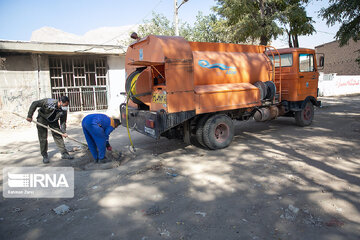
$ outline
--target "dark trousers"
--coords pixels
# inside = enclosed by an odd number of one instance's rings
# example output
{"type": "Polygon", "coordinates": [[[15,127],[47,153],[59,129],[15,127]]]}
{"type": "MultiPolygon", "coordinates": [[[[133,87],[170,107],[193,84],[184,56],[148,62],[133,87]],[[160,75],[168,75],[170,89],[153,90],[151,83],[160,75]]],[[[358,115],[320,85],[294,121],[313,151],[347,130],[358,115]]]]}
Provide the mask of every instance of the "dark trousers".
{"type": "MultiPolygon", "coordinates": [[[[48,129],[45,128],[38,125],[37,124],[38,135],[40,146],[41,155],[43,156],[47,156],[48,144],[47,138],[48,136],[48,129]]],[[[51,131],[54,141],[56,144],[61,153],[67,153],[64,142],[63,137],[59,134],[55,133],[51,131]]],[[[51,128],[61,132],[58,121],[53,122],[49,122],[44,118],[40,116],[38,116],[37,120],[38,122],[50,127],[51,128]]]]}

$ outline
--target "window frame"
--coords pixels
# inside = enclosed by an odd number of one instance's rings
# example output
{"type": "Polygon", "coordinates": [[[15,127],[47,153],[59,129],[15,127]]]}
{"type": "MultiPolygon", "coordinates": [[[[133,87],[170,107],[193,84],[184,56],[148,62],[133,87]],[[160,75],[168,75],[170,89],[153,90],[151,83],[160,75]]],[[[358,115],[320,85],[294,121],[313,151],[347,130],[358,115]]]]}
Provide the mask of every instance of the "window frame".
{"type": "Polygon", "coordinates": [[[315,72],[316,70],[315,66],[315,62],[314,61],[315,61],[314,54],[310,53],[300,53],[298,54],[299,66],[299,71],[300,73],[315,72]],[[308,66],[309,68],[307,69],[310,69],[311,65],[312,67],[312,70],[305,70],[303,72],[301,69],[301,62],[300,60],[301,56],[308,56],[311,55],[312,57],[312,61],[310,61],[309,62],[310,66],[308,66]],[[312,62],[312,65],[310,63],[312,62]]]}
{"type": "Polygon", "coordinates": [[[108,93],[108,73],[107,58],[102,56],[69,56],[55,55],[53,56],[49,56],[49,62],[50,84],[52,96],[54,98],[58,98],[59,96],[66,95],[70,98],[69,112],[85,111],[104,110],[108,109],[109,96],[108,93]]]}
{"type": "MultiPolygon", "coordinates": [[[[292,67],[294,63],[294,58],[293,53],[282,53],[284,54],[280,54],[280,59],[282,59],[282,56],[287,55],[291,55],[291,58],[288,59],[291,59],[291,65],[286,65],[284,66],[281,64],[281,67],[292,67]]],[[[272,64],[274,64],[273,56],[272,55],[268,55],[270,60],[271,60],[272,64]]],[[[279,55],[275,54],[274,53],[275,59],[277,59],[275,58],[279,55]]],[[[280,66],[276,66],[276,65],[275,63],[275,68],[279,68],[280,66]]]]}

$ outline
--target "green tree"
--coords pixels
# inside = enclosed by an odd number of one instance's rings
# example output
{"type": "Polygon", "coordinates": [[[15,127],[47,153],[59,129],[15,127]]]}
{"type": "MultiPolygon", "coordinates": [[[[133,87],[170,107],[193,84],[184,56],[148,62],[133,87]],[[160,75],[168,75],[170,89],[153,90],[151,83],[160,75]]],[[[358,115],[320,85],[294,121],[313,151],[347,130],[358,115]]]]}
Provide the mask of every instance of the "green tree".
{"type": "MultiPolygon", "coordinates": [[[[196,17],[196,21],[192,27],[186,22],[180,24],[179,31],[181,36],[190,41],[213,42],[247,43],[268,45],[272,38],[275,38],[285,32],[289,36],[289,47],[299,47],[298,35],[312,34],[315,30],[312,24],[313,22],[311,18],[307,17],[304,5],[309,0],[217,0],[217,5],[212,9],[216,12],[205,16],[200,11],[196,17]]],[[[142,37],[150,34],[159,35],[166,35],[170,36],[174,35],[174,28],[171,21],[161,14],[153,13],[152,19],[145,21],[138,29],[138,35],[142,37]]]]}
{"type": "MultiPolygon", "coordinates": [[[[149,20],[145,20],[144,23],[139,25],[137,31],[138,36],[140,37],[144,37],[150,35],[155,35],[174,36],[175,31],[174,30],[172,22],[162,14],[160,14],[153,12],[152,14],[152,18],[149,20]]],[[[179,31],[183,36],[184,34],[187,36],[191,30],[187,23],[182,23],[179,31]]],[[[128,32],[128,38],[124,40],[119,43],[120,45],[127,46],[134,42],[134,40],[130,38],[130,36],[133,31],[128,32]]]]}
{"type": "MultiPolygon", "coordinates": [[[[179,35],[183,37],[188,41],[211,42],[228,42],[227,36],[229,35],[227,32],[223,22],[221,22],[215,14],[212,14],[204,16],[201,11],[196,15],[196,20],[193,26],[192,26],[186,22],[181,22],[179,28],[179,35]]],[[[175,35],[173,23],[162,14],[153,13],[152,19],[146,21],[138,27],[138,36],[143,37],[151,34],[156,35],[164,35],[171,36],[175,35]]]]}
{"type": "Polygon", "coordinates": [[[211,14],[204,16],[202,12],[198,12],[194,25],[192,28],[190,40],[192,41],[207,42],[228,42],[229,40],[229,35],[226,27],[223,20],[219,19],[218,18],[215,14],[211,14]]]}
{"type": "Polygon", "coordinates": [[[153,35],[158,35],[173,36],[174,34],[174,29],[170,20],[165,17],[164,15],[153,12],[152,14],[152,18],[150,20],[146,20],[143,24],[139,25],[138,30],[138,34],[141,38],[142,37],[152,34],[153,35]]]}
{"type": "Polygon", "coordinates": [[[326,19],[328,25],[333,26],[337,22],[341,24],[339,29],[335,36],[341,46],[348,44],[349,40],[351,39],[355,41],[360,40],[360,5],[359,0],[329,0],[330,6],[327,8],[322,8],[320,12],[320,16],[324,19],[326,19]]]}
{"type": "Polygon", "coordinates": [[[281,6],[282,0],[217,0],[217,5],[212,9],[224,18],[227,25],[230,29],[232,33],[231,39],[233,43],[246,42],[253,42],[258,39],[260,40],[260,44],[267,45],[273,37],[275,39],[282,33],[282,29],[276,22],[279,16],[279,9],[281,6]]]}
{"type": "Polygon", "coordinates": [[[288,37],[288,43],[290,48],[295,47],[299,47],[299,43],[298,36],[303,35],[310,35],[316,31],[313,25],[314,22],[311,17],[308,17],[304,5],[309,1],[301,0],[284,0],[283,4],[279,18],[284,30],[288,37]]]}
{"type": "Polygon", "coordinates": [[[232,42],[250,42],[252,43],[259,39],[261,45],[268,45],[271,39],[275,39],[281,34],[286,33],[288,37],[289,47],[299,47],[298,35],[309,35],[316,31],[313,26],[314,21],[306,14],[304,3],[305,5],[309,0],[217,0],[217,5],[214,9],[220,16],[224,18],[227,25],[230,29],[232,33],[232,42]]]}
{"type": "MultiPolygon", "coordinates": [[[[173,23],[165,16],[163,14],[159,14],[154,12],[152,13],[152,17],[150,20],[146,20],[143,24],[139,25],[138,30],[138,34],[141,38],[142,37],[149,35],[157,35],[174,36],[175,34],[173,23]]],[[[180,22],[179,31],[180,36],[182,36],[186,39],[192,38],[191,37],[192,32],[192,28],[188,23],[184,22],[184,23],[180,22]]]]}

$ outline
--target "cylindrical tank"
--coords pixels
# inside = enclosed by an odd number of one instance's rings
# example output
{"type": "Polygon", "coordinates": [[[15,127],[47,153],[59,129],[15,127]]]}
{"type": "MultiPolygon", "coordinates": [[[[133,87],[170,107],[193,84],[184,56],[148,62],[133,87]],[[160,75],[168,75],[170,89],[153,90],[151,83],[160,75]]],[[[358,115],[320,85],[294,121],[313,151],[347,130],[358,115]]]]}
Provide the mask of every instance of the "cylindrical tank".
{"type": "Polygon", "coordinates": [[[271,72],[272,67],[270,61],[264,53],[264,46],[245,45],[218,43],[207,43],[189,42],[193,52],[194,80],[194,85],[224,84],[229,83],[251,83],[253,84],[258,81],[265,82],[271,80],[271,72]]]}
{"type": "Polygon", "coordinates": [[[198,113],[240,108],[260,105],[262,100],[271,99],[273,97],[267,97],[267,86],[263,84],[262,98],[254,85],[257,81],[263,83],[272,80],[272,63],[265,53],[265,46],[249,45],[244,45],[225,43],[189,42],[180,37],[168,37],[151,35],[131,45],[128,49],[126,56],[126,72],[128,77],[126,83],[126,91],[133,102],[139,105],[146,104],[152,112],[161,109],[171,112],[191,111],[195,109],[198,113]],[[159,98],[159,90],[165,95],[159,98]]]}
{"type": "Polygon", "coordinates": [[[271,106],[269,107],[261,108],[256,111],[254,115],[254,119],[259,122],[271,120],[277,118],[279,115],[279,110],[277,106],[271,106]]]}

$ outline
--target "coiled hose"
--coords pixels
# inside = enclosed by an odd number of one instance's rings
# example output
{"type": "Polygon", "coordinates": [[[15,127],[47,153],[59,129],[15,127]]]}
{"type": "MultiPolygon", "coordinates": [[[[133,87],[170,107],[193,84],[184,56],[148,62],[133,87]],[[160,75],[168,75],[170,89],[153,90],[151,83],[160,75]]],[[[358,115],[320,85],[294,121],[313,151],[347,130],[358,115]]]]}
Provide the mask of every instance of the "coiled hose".
{"type": "Polygon", "coordinates": [[[129,101],[131,97],[132,93],[132,90],[136,83],[141,71],[136,71],[134,75],[132,77],[132,74],[128,77],[131,78],[131,83],[130,87],[127,91],[126,102],[126,125],[128,136],[130,143],[130,149],[129,147],[130,152],[136,152],[136,150],[133,143],[130,132],[129,127],[128,107],[129,101]]]}

